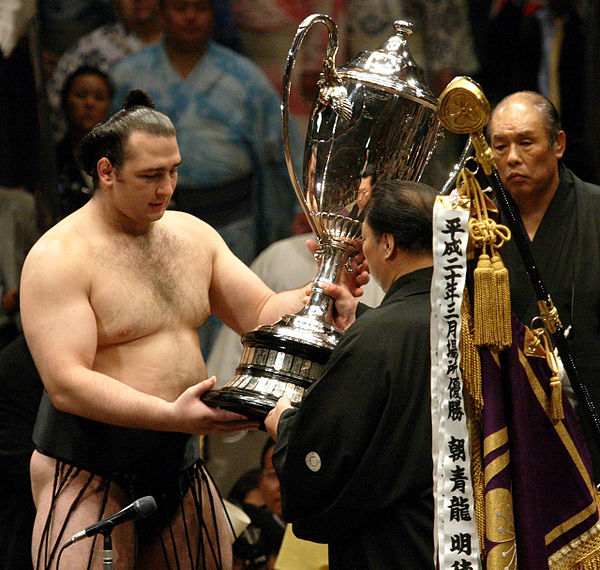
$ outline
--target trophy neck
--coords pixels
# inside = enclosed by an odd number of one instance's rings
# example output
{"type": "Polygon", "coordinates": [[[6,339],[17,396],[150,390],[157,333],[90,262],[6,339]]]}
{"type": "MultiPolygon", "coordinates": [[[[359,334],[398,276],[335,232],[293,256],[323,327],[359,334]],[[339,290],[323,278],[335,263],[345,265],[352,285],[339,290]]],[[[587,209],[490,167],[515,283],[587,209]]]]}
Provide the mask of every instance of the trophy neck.
{"type": "Polygon", "coordinates": [[[350,246],[342,242],[339,243],[327,242],[319,244],[319,249],[321,254],[322,260],[319,270],[313,282],[309,299],[306,305],[298,314],[299,315],[329,321],[331,316],[331,306],[332,298],[323,291],[322,286],[325,283],[338,284],[344,262],[357,252],[355,246],[350,246]]]}

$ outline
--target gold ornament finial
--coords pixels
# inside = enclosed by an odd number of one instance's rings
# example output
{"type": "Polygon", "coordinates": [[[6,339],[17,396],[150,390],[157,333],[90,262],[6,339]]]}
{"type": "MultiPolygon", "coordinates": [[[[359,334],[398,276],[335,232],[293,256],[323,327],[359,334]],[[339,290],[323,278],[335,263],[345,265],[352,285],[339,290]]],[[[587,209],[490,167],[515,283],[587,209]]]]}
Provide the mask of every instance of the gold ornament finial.
{"type": "Polygon", "coordinates": [[[483,129],[489,120],[491,112],[489,103],[480,87],[468,77],[455,77],[446,87],[441,94],[438,101],[438,116],[443,126],[451,132],[462,134],[469,134],[483,129]]]}
{"type": "Polygon", "coordinates": [[[494,161],[492,153],[482,132],[491,117],[491,109],[488,101],[479,85],[468,77],[459,76],[453,79],[442,92],[438,100],[438,116],[443,126],[449,131],[460,134],[470,134],[478,160],[487,174],[491,174],[494,167],[494,161]]]}

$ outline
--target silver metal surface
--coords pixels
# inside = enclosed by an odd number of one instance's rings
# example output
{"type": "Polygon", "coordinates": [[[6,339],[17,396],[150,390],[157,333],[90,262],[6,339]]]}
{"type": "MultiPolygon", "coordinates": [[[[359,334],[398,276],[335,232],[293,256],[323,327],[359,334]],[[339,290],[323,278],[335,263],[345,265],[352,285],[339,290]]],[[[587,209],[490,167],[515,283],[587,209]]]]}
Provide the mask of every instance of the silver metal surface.
{"type": "Polygon", "coordinates": [[[448,178],[439,192],[440,195],[445,195],[450,194],[455,187],[456,181],[462,169],[465,165],[467,160],[473,155],[473,145],[471,139],[469,138],[466,143],[457,163],[453,167],[449,173],[448,178]]]}
{"type": "Polygon", "coordinates": [[[340,273],[351,257],[360,252],[362,244],[361,228],[362,206],[359,200],[359,188],[366,172],[374,172],[377,182],[394,179],[419,180],[439,137],[440,125],[437,115],[437,101],[425,82],[423,72],[414,62],[407,46],[407,39],[413,25],[405,21],[394,22],[395,33],[377,50],[362,52],[339,69],[335,69],[335,57],[338,47],[337,27],[329,16],[315,13],[300,24],[287,58],[283,81],[282,122],[285,156],[293,187],[319,243],[320,268],[313,283],[308,303],[297,315],[286,315],[276,324],[262,327],[244,336],[244,354],[233,379],[223,388],[208,395],[207,403],[262,418],[284,393],[296,404],[300,403],[305,389],[317,378],[343,332],[328,323],[332,299],[323,292],[322,283],[339,283],[340,273]],[[299,182],[291,157],[289,133],[289,104],[292,72],[298,51],[306,34],[317,23],[326,25],[329,35],[318,92],[309,119],[303,165],[303,185],[299,182]]]}
{"type": "Polygon", "coordinates": [[[426,84],[423,71],[415,64],[407,45],[407,37],[412,31],[412,24],[402,20],[394,22],[395,33],[377,50],[361,52],[345,65],[336,70],[334,61],[338,46],[337,27],[329,16],[318,14],[307,17],[300,25],[287,58],[283,84],[282,125],[287,166],[297,196],[318,239],[323,261],[307,306],[302,313],[325,319],[331,299],[324,295],[320,286],[322,282],[337,283],[345,260],[359,252],[361,247],[361,211],[357,204],[362,175],[367,168],[374,170],[377,182],[392,179],[419,180],[438,140],[440,125],[436,112],[437,101],[426,84]],[[298,181],[292,160],[289,142],[289,100],[292,72],[297,52],[307,32],[318,22],[327,26],[329,37],[318,93],[310,115],[304,158],[302,187],[298,181]]]}

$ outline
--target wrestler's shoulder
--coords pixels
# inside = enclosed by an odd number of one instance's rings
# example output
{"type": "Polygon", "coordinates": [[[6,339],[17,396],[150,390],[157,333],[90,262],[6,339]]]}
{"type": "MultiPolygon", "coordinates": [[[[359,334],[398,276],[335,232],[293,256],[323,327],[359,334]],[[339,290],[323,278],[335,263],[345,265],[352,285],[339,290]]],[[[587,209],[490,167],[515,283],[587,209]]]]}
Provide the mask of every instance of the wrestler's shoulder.
{"type": "Polygon", "coordinates": [[[195,216],[185,212],[174,210],[167,210],[164,214],[160,222],[164,227],[171,231],[193,239],[199,236],[205,237],[218,236],[218,232],[211,226],[207,223],[195,216]]]}
{"type": "Polygon", "coordinates": [[[84,216],[78,216],[77,212],[63,219],[50,228],[39,238],[30,251],[30,255],[35,255],[52,256],[52,258],[68,257],[73,261],[77,260],[73,256],[83,255],[91,249],[92,245],[92,241],[91,236],[93,229],[84,216]]]}

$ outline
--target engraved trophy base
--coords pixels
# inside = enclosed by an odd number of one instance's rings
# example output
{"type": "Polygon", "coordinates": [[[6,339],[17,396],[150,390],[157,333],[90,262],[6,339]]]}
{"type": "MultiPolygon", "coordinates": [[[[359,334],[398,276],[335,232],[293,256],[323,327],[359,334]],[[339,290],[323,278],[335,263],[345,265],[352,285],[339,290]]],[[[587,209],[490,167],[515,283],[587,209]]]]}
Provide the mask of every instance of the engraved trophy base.
{"type": "Polygon", "coordinates": [[[277,323],[260,327],[244,335],[242,342],[245,347],[235,375],[223,388],[210,391],[203,399],[207,405],[240,413],[254,420],[262,421],[282,396],[287,396],[295,407],[299,405],[307,388],[320,377],[323,368],[343,332],[335,327],[321,320],[301,315],[285,315],[277,323]]]}

